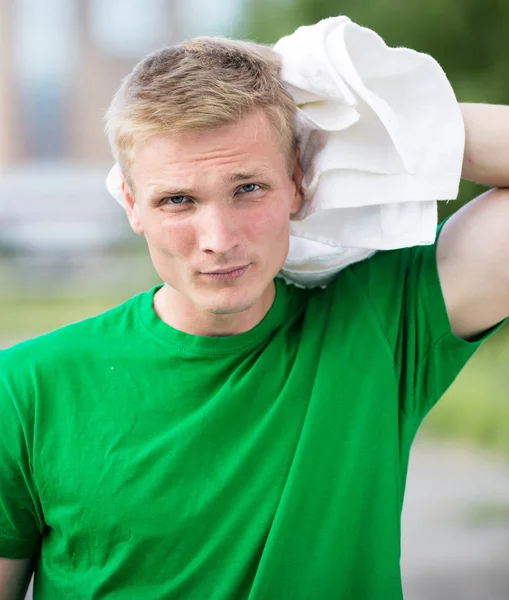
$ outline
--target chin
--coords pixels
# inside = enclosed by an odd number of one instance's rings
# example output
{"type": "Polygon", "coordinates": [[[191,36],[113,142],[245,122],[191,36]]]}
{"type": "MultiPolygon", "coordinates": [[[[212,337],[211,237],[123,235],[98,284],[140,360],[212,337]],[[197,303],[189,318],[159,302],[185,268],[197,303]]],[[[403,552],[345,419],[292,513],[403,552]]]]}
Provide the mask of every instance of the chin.
{"type": "Polygon", "coordinates": [[[227,287],[213,291],[209,290],[201,294],[201,297],[197,303],[204,310],[212,314],[220,315],[235,314],[243,312],[250,309],[260,301],[268,285],[260,285],[253,286],[252,282],[247,283],[242,286],[237,286],[227,287]]]}
{"type": "Polygon", "coordinates": [[[228,307],[222,306],[218,307],[214,307],[206,309],[209,313],[216,315],[231,315],[240,313],[245,311],[252,307],[252,305],[240,305],[242,306],[228,307]]]}
{"type": "Polygon", "coordinates": [[[220,315],[235,314],[246,311],[256,304],[258,298],[251,299],[244,297],[244,298],[235,299],[235,298],[219,300],[215,302],[208,299],[208,301],[201,303],[202,308],[208,312],[213,314],[220,315]]]}

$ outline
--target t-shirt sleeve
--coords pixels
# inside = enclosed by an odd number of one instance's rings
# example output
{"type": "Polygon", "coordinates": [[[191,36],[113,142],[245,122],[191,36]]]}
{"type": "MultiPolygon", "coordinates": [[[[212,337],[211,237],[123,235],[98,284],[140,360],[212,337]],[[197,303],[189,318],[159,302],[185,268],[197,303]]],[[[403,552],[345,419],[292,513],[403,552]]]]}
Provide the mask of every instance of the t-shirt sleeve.
{"type": "MultiPolygon", "coordinates": [[[[359,284],[359,289],[375,314],[394,359],[394,372],[399,389],[400,408],[404,415],[418,424],[445,392],[480,345],[502,327],[504,321],[468,341],[457,337],[452,331],[441,287],[437,266],[435,241],[434,245],[420,246],[398,250],[381,252],[370,259],[352,266],[352,274],[359,284]]],[[[443,223],[437,230],[437,241],[443,223]]]]}
{"type": "Polygon", "coordinates": [[[31,427],[25,420],[12,396],[12,389],[3,379],[0,371],[0,557],[14,559],[31,557],[37,554],[42,536],[44,526],[41,507],[33,475],[33,464],[31,454],[31,427]]]}

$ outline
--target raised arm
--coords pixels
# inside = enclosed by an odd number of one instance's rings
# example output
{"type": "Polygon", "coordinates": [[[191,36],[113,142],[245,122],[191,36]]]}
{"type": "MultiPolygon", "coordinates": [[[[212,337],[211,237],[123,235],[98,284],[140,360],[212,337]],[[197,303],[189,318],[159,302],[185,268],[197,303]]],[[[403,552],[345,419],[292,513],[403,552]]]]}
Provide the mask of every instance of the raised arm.
{"type": "Polygon", "coordinates": [[[463,104],[462,108],[466,132],[466,142],[463,169],[463,178],[496,188],[480,196],[463,207],[445,224],[438,241],[437,252],[438,269],[449,317],[454,333],[460,337],[468,339],[496,324],[509,315],[509,188],[509,113],[509,107],[505,106],[474,104],[463,104]]]}
{"type": "Polygon", "coordinates": [[[0,600],[24,600],[33,570],[33,563],[31,559],[12,559],[0,558],[0,600]]]}
{"type": "Polygon", "coordinates": [[[509,106],[501,105],[477,104],[461,104],[466,133],[466,141],[462,177],[470,181],[492,187],[502,188],[509,187],[509,106]]]}

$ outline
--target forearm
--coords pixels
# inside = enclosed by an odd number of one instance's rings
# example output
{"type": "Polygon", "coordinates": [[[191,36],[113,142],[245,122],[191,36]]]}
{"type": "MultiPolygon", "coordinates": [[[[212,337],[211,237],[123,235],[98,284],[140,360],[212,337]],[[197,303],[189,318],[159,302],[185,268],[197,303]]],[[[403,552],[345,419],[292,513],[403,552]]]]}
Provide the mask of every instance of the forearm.
{"type": "Polygon", "coordinates": [[[466,134],[465,151],[463,165],[462,178],[492,187],[509,187],[509,106],[484,104],[460,104],[464,120],[466,134]]]}
{"type": "Polygon", "coordinates": [[[8,559],[0,557],[0,600],[24,600],[33,570],[34,562],[30,559],[8,559]]]}

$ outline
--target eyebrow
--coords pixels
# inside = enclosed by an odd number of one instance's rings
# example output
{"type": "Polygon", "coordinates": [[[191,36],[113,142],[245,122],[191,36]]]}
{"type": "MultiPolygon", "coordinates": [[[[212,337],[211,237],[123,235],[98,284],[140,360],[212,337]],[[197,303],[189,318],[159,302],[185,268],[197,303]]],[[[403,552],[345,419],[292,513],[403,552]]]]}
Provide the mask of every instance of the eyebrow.
{"type": "MultiPolygon", "coordinates": [[[[236,172],[222,178],[222,184],[231,184],[249,180],[268,177],[269,175],[269,170],[262,168],[256,169],[247,172],[236,172]]],[[[155,187],[150,195],[151,197],[163,194],[170,196],[177,196],[181,195],[186,196],[190,196],[195,194],[195,190],[191,188],[176,188],[172,189],[165,187],[155,187]]]]}

